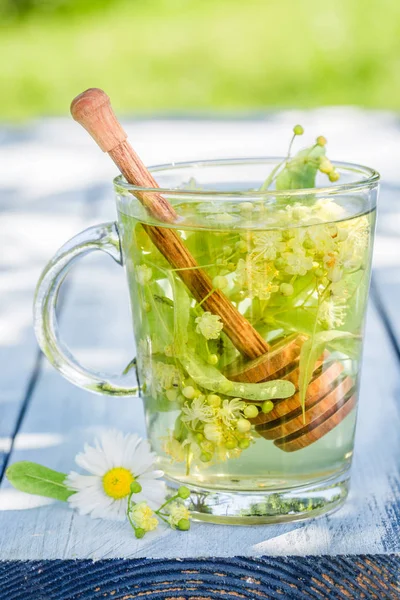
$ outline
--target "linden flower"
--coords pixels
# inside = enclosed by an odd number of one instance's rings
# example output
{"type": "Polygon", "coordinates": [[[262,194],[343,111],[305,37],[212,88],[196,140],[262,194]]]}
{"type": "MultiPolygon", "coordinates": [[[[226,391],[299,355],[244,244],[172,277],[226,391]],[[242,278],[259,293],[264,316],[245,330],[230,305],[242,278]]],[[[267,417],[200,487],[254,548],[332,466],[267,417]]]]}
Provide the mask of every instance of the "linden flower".
{"type": "Polygon", "coordinates": [[[346,212],[344,208],[335,202],[329,199],[322,199],[317,201],[314,207],[315,213],[320,217],[322,221],[327,222],[338,220],[342,218],[346,212]]]}
{"type": "Polygon", "coordinates": [[[153,361],[153,375],[155,382],[156,391],[168,390],[169,389],[177,388],[182,379],[182,375],[179,369],[174,365],[166,364],[159,361],[153,361]]]}
{"type": "Polygon", "coordinates": [[[217,444],[222,443],[223,439],[223,428],[221,424],[217,423],[207,423],[204,428],[204,435],[206,439],[217,444]]]}
{"type": "Polygon", "coordinates": [[[181,418],[183,422],[191,423],[192,427],[195,428],[198,421],[206,422],[210,422],[213,418],[213,409],[204,400],[204,398],[198,397],[192,400],[190,405],[186,402],[182,409],[182,414],[181,418]]]}
{"type": "Polygon", "coordinates": [[[308,271],[312,269],[313,265],[313,259],[306,255],[305,251],[299,248],[295,250],[297,251],[283,253],[282,257],[286,263],[285,269],[286,273],[294,275],[296,274],[301,275],[305,275],[308,271]]]}
{"type": "Polygon", "coordinates": [[[285,247],[285,244],[282,240],[282,233],[280,232],[268,231],[270,232],[266,232],[254,235],[254,252],[256,255],[256,259],[263,258],[267,260],[275,260],[277,253],[283,251],[285,247]]]}
{"type": "Polygon", "coordinates": [[[262,300],[268,300],[271,296],[271,294],[279,290],[279,286],[274,283],[273,281],[277,273],[276,269],[269,263],[262,261],[260,264],[254,256],[247,256],[245,260],[240,258],[237,264],[236,277],[236,283],[244,288],[247,288],[249,297],[254,298],[258,297],[262,300]]]}
{"type": "Polygon", "coordinates": [[[75,460],[78,465],[90,473],[90,475],[83,475],[72,471],[66,478],[65,483],[67,487],[77,492],[69,497],[68,501],[71,507],[77,509],[80,514],[89,515],[93,518],[102,518],[114,520],[124,520],[126,516],[127,504],[131,483],[135,481],[139,482],[142,488],[141,492],[135,494],[135,502],[147,502],[152,507],[156,508],[163,502],[166,494],[165,484],[158,479],[163,476],[163,472],[154,468],[155,454],[150,451],[149,443],[135,434],[127,434],[114,430],[108,430],[95,440],[94,447],[86,444],[83,451],[77,455],[75,460]]]}
{"type": "Polygon", "coordinates": [[[197,333],[201,334],[207,339],[216,339],[219,337],[220,333],[223,328],[223,324],[220,319],[219,315],[214,315],[207,311],[203,313],[200,317],[197,317],[195,321],[197,325],[196,329],[197,333]]]}
{"type": "Polygon", "coordinates": [[[163,451],[170,456],[173,462],[183,462],[185,459],[185,449],[183,445],[171,435],[168,439],[166,439],[163,445],[163,451]]]}
{"type": "Polygon", "coordinates": [[[139,284],[144,285],[148,283],[151,280],[152,276],[152,270],[146,265],[140,265],[136,267],[136,278],[139,284]]]}
{"type": "Polygon", "coordinates": [[[323,301],[321,305],[318,312],[318,320],[326,329],[331,329],[342,326],[344,323],[346,315],[346,305],[342,303],[336,303],[333,299],[323,301]]]}
{"type": "Polygon", "coordinates": [[[158,527],[158,521],[154,514],[153,510],[144,501],[138,503],[133,506],[130,512],[130,517],[137,527],[142,528],[146,532],[152,531],[158,527]]]}
{"type": "Polygon", "coordinates": [[[325,255],[331,252],[335,248],[335,244],[333,239],[327,227],[317,225],[309,227],[308,232],[308,236],[309,238],[315,246],[315,251],[325,255]]]}
{"type": "Polygon", "coordinates": [[[169,515],[168,520],[171,526],[171,527],[175,528],[179,523],[182,519],[189,520],[190,518],[190,512],[183,503],[179,502],[172,502],[169,507],[169,515]]]}
{"type": "Polygon", "coordinates": [[[231,425],[232,421],[236,420],[240,416],[240,412],[244,409],[245,403],[239,398],[234,398],[231,400],[225,399],[222,404],[222,407],[218,411],[218,415],[222,420],[226,426],[231,425]]]}

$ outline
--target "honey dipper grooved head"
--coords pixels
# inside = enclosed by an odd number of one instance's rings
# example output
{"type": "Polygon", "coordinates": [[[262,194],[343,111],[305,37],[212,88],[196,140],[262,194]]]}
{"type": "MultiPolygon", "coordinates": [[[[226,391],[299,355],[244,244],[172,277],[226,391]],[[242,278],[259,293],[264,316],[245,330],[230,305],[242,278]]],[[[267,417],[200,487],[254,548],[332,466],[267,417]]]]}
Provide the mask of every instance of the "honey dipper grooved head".
{"type": "Polygon", "coordinates": [[[110,102],[108,95],[102,90],[98,88],[89,88],[74,98],[71,104],[70,110],[72,116],[76,121],[80,122],[81,118],[86,116],[95,111],[103,105],[110,102]]]}
{"type": "Polygon", "coordinates": [[[72,102],[70,109],[72,117],[84,127],[104,152],[110,152],[122,142],[126,140],[127,136],[117,119],[112,109],[108,95],[102,90],[98,88],[90,88],[77,96],[72,102]]]}

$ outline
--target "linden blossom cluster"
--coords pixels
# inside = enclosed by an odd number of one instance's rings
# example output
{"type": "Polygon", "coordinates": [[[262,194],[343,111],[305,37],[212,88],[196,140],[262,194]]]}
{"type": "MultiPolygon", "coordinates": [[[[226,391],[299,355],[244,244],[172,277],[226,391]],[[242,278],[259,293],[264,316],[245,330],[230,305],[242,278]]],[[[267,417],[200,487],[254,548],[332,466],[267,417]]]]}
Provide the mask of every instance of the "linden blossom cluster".
{"type": "MultiPolygon", "coordinates": [[[[344,291],[336,284],[348,273],[355,272],[363,267],[369,234],[369,222],[367,217],[361,217],[348,221],[329,223],[332,219],[344,216],[344,210],[334,202],[329,200],[321,200],[311,207],[303,206],[297,203],[280,211],[280,224],[295,223],[297,227],[259,233],[251,232],[246,235],[248,252],[244,258],[239,259],[236,270],[233,274],[232,288],[236,285],[241,294],[241,298],[258,298],[262,300],[269,300],[273,294],[280,294],[287,297],[294,294],[293,284],[297,279],[305,276],[309,273],[313,275],[317,284],[329,289],[334,298],[344,291]]],[[[326,306],[320,310],[326,314],[326,306]]]]}
{"type": "Polygon", "coordinates": [[[190,520],[191,516],[189,510],[183,502],[190,497],[190,490],[184,486],[179,487],[177,493],[165,501],[157,510],[153,510],[145,501],[135,502],[133,498],[137,494],[141,494],[142,488],[139,482],[135,481],[130,484],[130,492],[127,504],[127,516],[137,538],[143,538],[146,533],[154,530],[158,527],[160,519],[169,525],[171,528],[186,531],[190,529],[190,520]]]}
{"type": "MultiPolygon", "coordinates": [[[[264,332],[278,331],[280,336],[299,332],[312,340],[322,330],[332,330],[344,326],[353,312],[352,331],[358,326],[356,290],[363,285],[371,224],[367,215],[349,219],[345,208],[329,197],[310,202],[308,195],[290,197],[290,189],[313,188],[318,170],[335,183],[340,176],[326,155],[326,139],[319,135],[315,144],[291,157],[292,139],[287,158],[273,170],[260,189],[268,189],[273,185],[279,190],[287,190],[284,199],[271,206],[262,202],[235,204],[231,211],[239,211],[245,221],[250,220],[249,228],[226,227],[232,215],[227,204],[222,207],[205,201],[198,204],[196,210],[224,226],[221,230],[201,231],[187,230],[178,231],[191,251],[211,277],[214,289],[220,289],[245,317],[264,332]],[[265,229],[256,229],[259,222],[265,229]]],[[[143,248],[142,263],[135,267],[142,307],[146,314],[142,321],[151,325],[142,330],[138,350],[138,365],[145,402],[151,397],[156,402],[147,404],[147,410],[175,412],[177,416],[174,429],[162,436],[163,449],[173,460],[202,463],[206,465],[240,456],[257,437],[253,424],[260,411],[268,414],[274,407],[272,399],[248,402],[240,389],[233,394],[224,387],[229,381],[221,381],[223,367],[237,358],[238,354],[225,334],[220,317],[205,310],[192,298],[161,255],[141,234],[139,227],[138,244],[143,248]],[[199,358],[194,374],[189,372],[188,362],[182,359],[182,346],[199,358]],[[179,351],[175,338],[177,330],[181,338],[179,351]]],[[[295,126],[293,139],[304,132],[301,126],[295,126]]]]}

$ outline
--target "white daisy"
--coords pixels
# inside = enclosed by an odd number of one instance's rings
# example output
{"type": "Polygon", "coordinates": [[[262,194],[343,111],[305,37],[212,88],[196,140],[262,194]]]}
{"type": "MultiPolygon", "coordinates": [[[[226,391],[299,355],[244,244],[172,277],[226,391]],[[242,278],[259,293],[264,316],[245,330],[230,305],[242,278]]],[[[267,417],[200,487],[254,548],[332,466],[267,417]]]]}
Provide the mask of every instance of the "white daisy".
{"type": "Polygon", "coordinates": [[[85,443],[84,452],[78,454],[75,460],[78,465],[90,473],[90,475],[83,475],[72,471],[67,477],[65,481],[68,488],[76,491],[68,500],[71,507],[77,509],[80,514],[89,515],[93,518],[102,518],[121,521],[126,518],[127,500],[130,493],[130,486],[133,481],[139,482],[142,488],[141,492],[134,494],[134,501],[138,503],[146,501],[151,508],[157,508],[164,501],[166,494],[165,483],[158,479],[164,475],[162,471],[154,469],[155,454],[151,452],[149,442],[134,434],[127,434],[114,430],[109,430],[100,435],[99,440],[95,440],[94,447],[85,443]]]}

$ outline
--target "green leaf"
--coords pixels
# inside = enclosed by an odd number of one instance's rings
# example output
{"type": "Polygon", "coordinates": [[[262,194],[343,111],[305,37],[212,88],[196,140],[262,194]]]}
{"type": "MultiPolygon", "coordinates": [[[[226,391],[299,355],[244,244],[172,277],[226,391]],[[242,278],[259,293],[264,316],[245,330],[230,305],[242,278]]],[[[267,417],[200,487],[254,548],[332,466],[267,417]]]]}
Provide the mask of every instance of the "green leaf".
{"type": "Polygon", "coordinates": [[[187,344],[188,338],[188,331],[190,316],[190,298],[182,282],[176,279],[173,273],[169,271],[168,276],[173,292],[174,302],[174,350],[175,354],[179,355],[183,353],[187,344]]]}
{"type": "Polygon", "coordinates": [[[357,337],[353,334],[345,331],[337,331],[332,330],[328,331],[323,331],[316,334],[303,343],[300,354],[299,367],[299,393],[301,405],[304,412],[306,394],[309,383],[310,383],[316,362],[329,343],[341,339],[348,339],[357,337]]]}
{"type": "Polygon", "coordinates": [[[282,380],[260,383],[252,383],[232,382],[223,376],[218,369],[206,363],[196,356],[189,353],[179,357],[182,365],[192,379],[200,386],[208,390],[221,393],[228,396],[245,398],[250,400],[261,401],[279,398],[286,398],[291,396],[295,393],[295,388],[293,384],[287,381],[282,380]]]}
{"type": "Polygon", "coordinates": [[[38,495],[65,501],[75,492],[67,488],[64,482],[66,475],[33,462],[25,461],[20,461],[10,466],[6,471],[6,475],[11,484],[18,490],[31,494],[38,495]]]}
{"type": "Polygon", "coordinates": [[[174,306],[172,301],[165,296],[161,288],[155,292],[149,293],[149,299],[152,310],[147,314],[148,328],[153,344],[153,352],[160,352],[164,350],[165,346],[169,345],[173,343],[174,320],[174,306]]]}
{"type": "Polygon", "coordinates": [[[302,307],[297,307],[284,311],[283,311],[275,315],[273,322],[284,327],[286,331],[292,331],[298,333],[303,333],[311,336],[315,326],[316,316],[316,311],[302,307]]]}
{"type": "Polygon", "coordinates": [[[348,339],[340,339],[329,343],[329,349],[340,353],[353,360],[359,360],[361,355],[362,343],[361,336],[355,334],[354,338],[348,339]]]}
{"type": "Polygon", "coordinates": [[[288,161],[283,169],[276,179],[276,190],[286,190],[315,188],[315,182],[319,164],[320,157],[325,155],[325,147],[317,145],[301,151],[296,154],[294,158],[288,161]]]}

